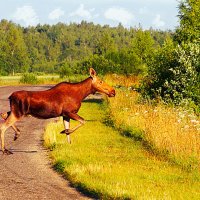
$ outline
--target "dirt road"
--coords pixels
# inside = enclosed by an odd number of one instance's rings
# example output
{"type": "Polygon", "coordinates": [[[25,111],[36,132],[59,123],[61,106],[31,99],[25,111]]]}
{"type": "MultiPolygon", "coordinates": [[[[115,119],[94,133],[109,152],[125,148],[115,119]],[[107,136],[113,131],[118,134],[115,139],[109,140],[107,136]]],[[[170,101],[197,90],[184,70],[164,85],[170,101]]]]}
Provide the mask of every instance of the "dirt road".
{"type": "MultiPolygon", "coordinates": [[[[45,124],[49,121],[36,119],[32,117],[27,117],[21,121],[16,123],[17,127],[21,130],[21,135],[17,141],[13,142],[14,133],[12,129],[7,130],[5,137],[7,146],[14,154],[8,156],[4,155],[0,151],[0,200],[25,200],[23,199],[32,200],[41,200],[45,199],[52,200],[57,199],[55,200],[88,199],[71,187],[68,182],[51,169],[51,166],[48,157],[47,152],[42,145],[42,133],[43,135],[45,124]]],[[[5,112],[9,110],[9,106],[8,97],[13,91],[22,90],[43,90],[48,89],[48,86],[36,86],[32,87],[24,86],[17,86],[15,87],[0,87],[0,112],[5,112]]]]}

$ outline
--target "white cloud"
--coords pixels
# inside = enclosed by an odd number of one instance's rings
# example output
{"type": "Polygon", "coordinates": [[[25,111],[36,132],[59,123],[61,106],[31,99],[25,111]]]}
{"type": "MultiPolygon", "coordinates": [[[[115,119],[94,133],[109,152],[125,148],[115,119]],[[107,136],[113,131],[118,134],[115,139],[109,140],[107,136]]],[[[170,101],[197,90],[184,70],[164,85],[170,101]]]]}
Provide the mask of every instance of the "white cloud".
{"type": "Polygon", "coordinates": [[[49,12],[48,18],[52,20],[54,20],[58,19],[62,16],[63,16],[65,12],[59,8],[58,8],[54,10],[50,13],[49,12]]]}
{"type": "Polygon", "coordinates": [[[165,22],[161,20],[161,16],[158,14],[157,14],[153,21],[153,25],[155,25],[157,27],[161,27],[165,26],[165,22]]]}
{"type": "Polygon", "coordinates": [[[88,9],[88,10],[84,8],[84,4],[80,4],[79,8],[73,12],[71,14],[70,12],[70,17],[72,17],[76,16],[81,17],[87,19],[91,19],[93,17],[92,14],[92,13],[95,9],[94,8],[90,9],[88,9]]]}
{"type": "Polygon", "coordinates": [[[14,14],[13,17],[15,20],[22,21],[24,22],[26,26],[32,25],[33,26],[38,24],[39,23],[39,19],[35,11],[32,7],[33,6],[25,6],[21,7],[17,8],[17,9],[14,14]]]}
{"type": "Polygon", "coordinates": [[[120,22],[124,25],[130,25],[132,20],[134,19],[134,15],[127,10],[123,8],[118,8],[112,7],[114,8],[110,8],[106,10],[104,14],[105,18],[115,21],[120,22]]]}

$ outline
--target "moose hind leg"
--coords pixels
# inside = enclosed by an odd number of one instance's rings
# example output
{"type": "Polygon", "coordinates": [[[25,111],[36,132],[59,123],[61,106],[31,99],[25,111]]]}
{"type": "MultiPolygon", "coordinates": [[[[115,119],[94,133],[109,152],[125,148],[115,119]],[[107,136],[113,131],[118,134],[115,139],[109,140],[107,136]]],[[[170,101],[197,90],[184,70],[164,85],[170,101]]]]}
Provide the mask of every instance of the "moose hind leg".
{"type": "MultiPolygon", "coordinates": [[[[11,126],[12,128],[15,132],[14,141],[17,140],[17,139],[20,135],[20,131],[14,124],[11,126]]],[[[5,120],[10,116],[11,112],[11,111],[4,113],[0,113],[1,117],[5,120]]]]}
{"type": "Polygon", "coordinates": [[[1,146],[3,154],[7,154],[6,155],[12,154],[12,152],[6,149],[5,146],[5,139],[4,134],[5,136],[5,131],[6,131],[8,127],[7,128],[4,121],[4,125],[3,123],[0,129],[1,144],[1,146]]]}
{"type": "Polygon", "coordinates": [[[6,149],[5,146],[5,140],[4,136],[7,129],[11,126],[17,121],[19,120],[11,113],[7,118],[3,124],[1,125],[0,129],[1,143],[2,151],[3,153],[8,155],[11,154],[12,154],[12,152],[6,149]]]}

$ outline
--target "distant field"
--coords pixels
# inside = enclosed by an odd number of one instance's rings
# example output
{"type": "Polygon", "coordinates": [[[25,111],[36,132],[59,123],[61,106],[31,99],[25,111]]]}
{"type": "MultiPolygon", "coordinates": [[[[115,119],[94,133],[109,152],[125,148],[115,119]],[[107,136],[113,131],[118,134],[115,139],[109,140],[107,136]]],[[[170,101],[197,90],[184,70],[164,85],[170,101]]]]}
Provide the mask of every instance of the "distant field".
{"type": "Polygon", "coordinates": [[[19,83],[20,77],[21,76],[0,76],[0,85],[15,85],[19,83]]]}
{"type": "MultiPolygon", "coordinates": [[[[74,82],[83,80],[86,76],[84,75],[72,75],[68,77],[62,78],[59,77],[59,75],[55,75],[47,74],[48,75],[44,75],[36,76],[38,80],[38,84],[54,84],[58,83],[62,81],[67,81],[74,82]]],[[[17,85],[25,85],[21,83],[20,84],[20,80],[21,76],[19,75],[15,76],[0,76],[0,86],[17,85]]]]}
{"type": "MultiPolygon", "coordinates": [[[[19,83],[21,76],[19,75],[15,76],[0,76],[0,85],[18,85],[21,83],[19,83]]],[[[42,83],[50,83],[59,79],[59,75],[43,75],[41,76],[37,76],[38,80],[42,83]]]]}

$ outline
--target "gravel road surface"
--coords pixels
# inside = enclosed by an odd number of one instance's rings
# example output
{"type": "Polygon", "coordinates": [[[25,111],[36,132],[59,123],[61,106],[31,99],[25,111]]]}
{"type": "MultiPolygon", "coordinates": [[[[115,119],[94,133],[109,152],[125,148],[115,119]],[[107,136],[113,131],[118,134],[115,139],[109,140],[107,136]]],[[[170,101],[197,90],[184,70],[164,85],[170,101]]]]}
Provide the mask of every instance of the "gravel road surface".
{"type": "MultiPolygon", "coordinates": [[[[21,135],[16,142],[13,141],[14,136],[14,132],[10,127],[6,132],[5,137],[6,143],[6,147],[11,150],[14,154],[8,156],[3,154],[0,150],[0,200],[44,200],[42,199],[54,200],[89,199],[80,193],[70,186],[69,182],[65,180],[52,169],[48,157],[47,151],[42,145],[42,134],[43,134],[45,125],[49,120],[42,120],[31,117],[25,117],[24,119],[16,123],[17,127],[21,130],[21,135]]],[[[6,87],[0,87],[0,112],[5,112],[9,110],[9,103],[8,98],[11,93],[15,91],[22,90],[44,90],[48,89],[48,86],[8,86],[6,87]]]]}

